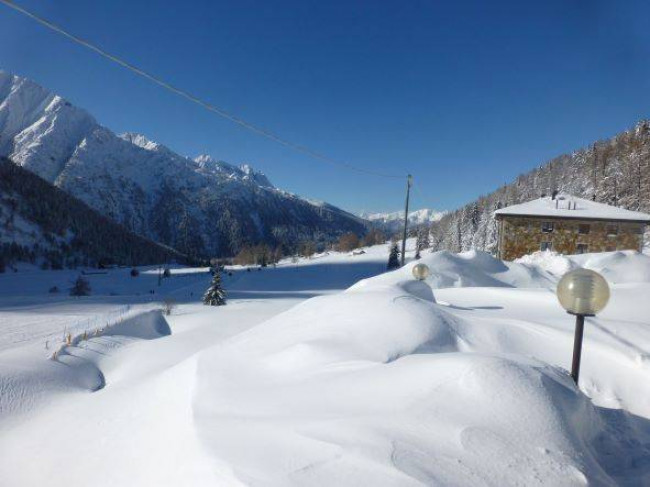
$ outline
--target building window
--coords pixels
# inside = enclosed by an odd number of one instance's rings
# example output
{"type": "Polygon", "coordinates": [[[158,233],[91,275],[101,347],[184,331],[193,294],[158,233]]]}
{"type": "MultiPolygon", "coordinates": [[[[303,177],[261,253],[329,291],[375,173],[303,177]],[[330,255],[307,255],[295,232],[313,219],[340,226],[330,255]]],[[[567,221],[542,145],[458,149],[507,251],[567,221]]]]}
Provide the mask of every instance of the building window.
{"type": "Polygon", "coordinates": [[[552,249],[552,242],[541,242],[540,246],[540,250],[543,251],[547,251],[545,250],[551,251],[552,249]]]}
{"type": "Polygon", "coordinates": [[[610,236],[617,236],[618,234],[618,225],[608,225],[607,228],[607,235],[610,236]]]}
{"type": "Polygon", "coordinates": [[[588,224],[580,224],[578,228],[578,233],[583,235],[591,233],[590,232],[590,225],[588,224]]]}
{"type": "Polygon", "coordinates": [[[634,233],[638,235],[642,235],[644,232],[644,227],[641,225],[637,226],[636,226],[634,230],[634,233]]]}
{"type": "Polygon", "coordinates": [[[578,243],[577,246],[577,254],[581,254],[588,253],[588,245],[583,243],[578,243]]]}
{"type": "Polygon", "coordinates": [[[554,229],[554,223],[552,222],[543,222],[541,226],[541,229],[542,233],[552,233],[554,229]]]}

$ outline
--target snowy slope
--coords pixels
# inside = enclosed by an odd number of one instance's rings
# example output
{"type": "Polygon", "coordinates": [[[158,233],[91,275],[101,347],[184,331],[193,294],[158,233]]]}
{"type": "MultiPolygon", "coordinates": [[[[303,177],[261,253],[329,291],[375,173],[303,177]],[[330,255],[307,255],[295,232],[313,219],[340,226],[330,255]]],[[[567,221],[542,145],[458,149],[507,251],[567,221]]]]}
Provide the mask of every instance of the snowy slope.
{"type": "Polygon", "coordinates": [[[184,257],[171,249],[135,234],[91,208],[78,199],[73,197],[36,175],[0,156],[0,259],[3,265],[13,265],[18,261],[28,261],[58,268],[92,263],[139,264],[167,262],[173,259],[182,261],[184,257]]]}
{"type": "MultiPolygon", "coordinates": [[[[650,305],[645,297],[650,290],[650,257],[630,252],[585,255],[565,263],[568,268],[583,263],[612,279],[612,301],[599,317],[587,319],[580,389],[568,377],[574,322],[559,306],[552,290],[562,271],[554,255],[535,255],[527,262],[503,263],[483,253],[426,253],[421,260],[433,269],[428,283],[416,283],[410,275],[413,264],[373,278],[386,264],[388,246],[376,246],[361,255],[329,254],[251,273],[240,267],[224,279],[231,301],[222,309],[193,304],[191,293],[207,286],[196,279],[178,293],[184,303],[168,320],[170,335],[150,333],[155,314],[126,322],[119,335],[95,337],[69,348],[59,361],[31,362],[31,349],[15,348],[0,354],[0,384],[10,409],[0,410],[0,477],[11,485],[98,485],[170,485],[461,486],[490,485],[507,486],[648,485],[650,449],[650,305]],[[367,278],[345,292],[335,292],[362,278],[367,278]],[[143,339],[133,336],[140,327],[148,333],[143,339]],[[41,393],[35,405],[28,400],[41,393]]],[[[4,305],[14,300],[11,322],[21,325],[20,287],[31,286],[40,279],[34,275],[4,292],[4,305]]],[[[118,275],[106,279],[119,287],[118,275]]]]}
{"type": "Polygon", "coordinates": [[[274,244],[282,242],[291,244],[307,238],[328,238],[347,231],[364,232],[364,221],[331,205],[315,205],[305,199],[275,188],[267,178],[247,165],[236,167],[205,155],[192,159],[181,156],[164,146],[137,134],[128,133],[118,136],[100,125],[87,113],[29,80],[0,71],[0,156],[7,156],[17,164],[35,173],[135,232],[177,248],[189,255],[227,253],[235,251],[244,244],[265,241],[274,244]]]}

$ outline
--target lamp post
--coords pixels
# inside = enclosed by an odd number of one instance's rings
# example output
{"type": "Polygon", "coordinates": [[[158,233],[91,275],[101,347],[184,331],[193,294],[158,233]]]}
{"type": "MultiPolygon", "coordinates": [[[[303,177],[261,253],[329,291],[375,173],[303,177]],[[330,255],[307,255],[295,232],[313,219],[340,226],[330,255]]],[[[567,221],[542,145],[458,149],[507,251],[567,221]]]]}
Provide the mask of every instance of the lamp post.
{"type": "Polygon", "coordinates": [[[577,386],[579,376],[585,316],[594,316],[607,305],[610,295],[609,286],[603,276],[596,272],[591,270],[581,268],[566,273],[558,283],[556,294],[561,305],[568,313],[576,316],[576,324],[571,375],[577,386]]]}
{"type": "Polygon", "coordinates": [[[430,270],[428,266],[426,265],[427,264],[419,263],[412,268],[412,272],[413,276],[416,280],[421,281],[425,280],[430,274],[430,270]]]}
{"type": "Polygon", "coordinates": [[[423,300],[436,303],[431,286],[425,281],[430,276],[430,269],[425,263],[418,263],[417,265],[413,266],[411,270],[414,280],[409,280],[403,283],[403,289],[412,295],[423,300]]]}

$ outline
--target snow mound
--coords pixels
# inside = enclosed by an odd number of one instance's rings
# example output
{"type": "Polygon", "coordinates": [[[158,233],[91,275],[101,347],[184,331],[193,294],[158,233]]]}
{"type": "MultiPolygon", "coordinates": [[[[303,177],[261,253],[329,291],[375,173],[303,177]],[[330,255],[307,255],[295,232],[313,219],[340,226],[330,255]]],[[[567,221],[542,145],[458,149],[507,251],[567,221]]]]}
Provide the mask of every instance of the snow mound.
{"type": "Polygon", "coordinates": [[[522,257],[514,261],[516,263],[537,268],[558,278],[575,268],[582,267],[590,269],[600,273],[612,284],[650,282],[650,256],[634,251],[621,251],[565,256],[552,251],[537,252],[522,257]]]}
{"type": "Polygon", "coordinates": [[[109,357],[110,352],[141,339],[150,340],[171,334],[171,330],[159,309],[138,314],[106,328],[97,336],[89,335],[86,339],[79,335],[72,339],[71,344],[62,346],[57,353],[56,360],[47,360],[43,357],[32,357],[21,354],[20,348],[3,353],[2,359],[12,367],[0,368],[0,415],[12,413],[26,413],[53,396],[76,391],[95,391],[104,387],[105,383],[103,362],[109,357]]]}
{"type": "Polygon", "coordinates": [[[553,251],[538,251],[515,260],[514,262],[516,263],[539,268],[555,276],[560,277],[566,273],[578,267],[577,263],[573,261],[568,257],[553,251]]]}
{"type": "Polygon", "coordinates": [[[587,254],[579,256],[573,256],[572,259],[576,264],[586,268],[594,270],[602,274],[611,283],[631,283],[650,282],[650,256],[634,251],[619,251],[615,252],[587,254]]]}
{"type": "Polygon", "coordinates": [[[102,334],[104,336],[125,336],[144,339],[153,339],[172,334],[171,330],[160,309],[147,312],[137,315],[117,323],[107,328],[102,334]]]}
{"type": "MultiPolygon", "coordinates": [[[[520,263],[504,262],[493,257],[489,253],[478,251],[470,251],[458,254],[446,251],[441,251],[430,254],[424,254],[420,260],[409,263],[402,268],[372,279],[374,283],[393,284],[401,280],[412,280],[412,267],[418,263],[424,263],[429,267],[431,273],[426,282],[433,288],[470,287],[512,287],[535,288],[548,288],[555,285],[556,279],[550,272],[537,266],[520,263]]],[[[366,281],[360,281],[356,286],[362,287],[366,285],[366,281]]]]}
{"type": "MultiPolygon", "coordinates": [[[[556,486],[595,483],[602,486],[611,483],[592,445],[604,428],[592,403],[574,385],[567,373],[525,357],[470,353],[471,324],[451,314],[442,307],[411,294],[399,285],[390,285],[376,277],[341,294],[312,299],[200,355],[194,405],[197,429],[205,446],[239,473],[243,481],[271,485],[525,485],[541,482],[556,486]],[[254,435],[256,442],[241,441],[254,435]]],[[[461,259],[494,265],[481,255],[467,255],[461,259]]]]}
{"type": "MultiPolygon", "coordinates": [[[[612,284],[650,282],[650,256],[634,251],[624,251],[566,256],[548,251],[531,253],[512,262],[502,261],[485,252],[475,250],[456,254],[446,251],[423,254],[421,259],[408,263],[402,268],[372,278],[373,285],[392,285],[413,280],[412,269],[417,263],[424,263],[430,268],[430,275],[425,282],[434,289],[473,287],[493,287],[538,288],[554,289],[559,279],[566,273],[576,268],[583,267],[599,272],[612,284]]],[[[361,280],[352,288],[363,288],[368,284],[368,280],[361,280]]]]}

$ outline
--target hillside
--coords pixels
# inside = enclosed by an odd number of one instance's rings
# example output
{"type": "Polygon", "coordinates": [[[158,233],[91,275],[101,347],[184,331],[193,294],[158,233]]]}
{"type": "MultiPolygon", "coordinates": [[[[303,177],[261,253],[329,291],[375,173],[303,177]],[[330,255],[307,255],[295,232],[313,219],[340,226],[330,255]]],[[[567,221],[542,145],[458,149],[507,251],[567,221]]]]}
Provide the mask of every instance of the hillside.
{"type": "Polygon", "coordinates": [[[74,267],[78,265],[95,266],[101,263],[109,264],[138,265],[168,262],[172,260],[184,260],[184,256],[173,250],[134,234],[122,226],[103,216],[83,203],[39,177],[4,158],[0,158],[0,257],[1,267],[19,261],[42,263],[51,268],[74,267]]]}
{"type": "Polygon", "coordinates": [[[594,201],[618,206],[626,209],[650,212],[650,121],[641,121],[635,127],[607,140],[596,142],[590,147],[579,150],[571,154],[562,155],[519,177],[495,191],[445,215],[432,229],[434,250],[447,249],[455,252],[473,249],[494,252],[496,244],[496,229],[493,213],[496,209],[538,198],[543,194],[549,195],[556,190],[594,201]]]}
{"type": "Polygon", "coordinates": [[[302,240],[328,240],[346,232],[364,233],[366,224],[362,219],[326,203],[318,204],[274,187],[267,177],[246,165],[236,167],[205,154],[193,159],[179,155],[170,149],[141,135],[128,133],[119,136],[98,124],[91,115],[29,80],[0,71],[0,156],[5,156],[138,234],[170,246],[192,256],[225,255],[236,253],[244,244],[264,242],[274,245],[294,246],[302,240]]]}
{"type": "Polygon", "coordinates": [[[0,327],[0,475],[4,485],[93,486],[386,486],[650,486],[650,390],[649,257],[630,251],[503,263],[482,252],[424,254],[421,260],[432,272],[424,283],[412,279],[413,261],[400,270],[384,273],[389,246],[380,244],[359,255],[330,252],[250,273],[237,265],[222,277],[228,293],[227,306],[204,306],[200,300],[211,278],[205,269],[175,268],[159,288],[154,270],[143,269],[139,279],[129,278],[128,269],[111,269],[105,274],[88,276],[94,293],[86,298],[47,295],[50,285],[64,286],[76,273],[34,271],[0,276],[0,300],[5,326],[0,327]],[[606,275],[611,287],[611,301],[600,315],[586,319],[580,388],[569,377],[575,326],[552,292],[563,272],[581,265],[606,275]],[[153,289],[179,303],[170,316],[161,315],[146,290],[153,289]],[[74,335],[68,346],[61,341],[66,330],[74,335]],[[58,350],[56,360],[45,360],[58,350]]]}

